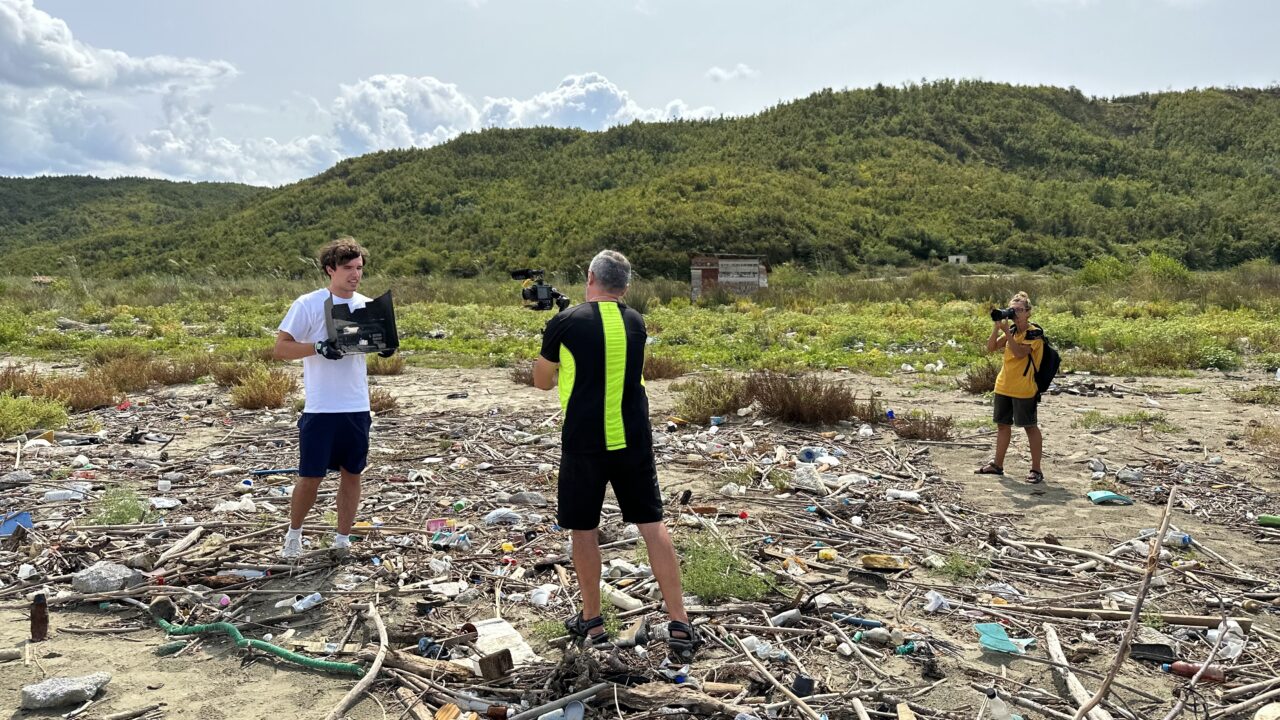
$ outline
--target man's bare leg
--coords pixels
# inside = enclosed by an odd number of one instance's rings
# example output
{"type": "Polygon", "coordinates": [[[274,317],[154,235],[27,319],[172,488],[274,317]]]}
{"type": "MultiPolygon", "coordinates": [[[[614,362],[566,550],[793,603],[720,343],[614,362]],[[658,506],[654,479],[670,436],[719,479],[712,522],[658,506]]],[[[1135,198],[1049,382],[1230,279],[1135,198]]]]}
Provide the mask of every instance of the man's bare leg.
{"type": "Polygon", "coordinates": [[[667,528],[662,521],[637,525],[646,545],[650,564],[666,604],[671,620],[688,623],[688,617],[684,607],[679,562],[667,528]]]}
{"type": "MultiPolygon", "coordinates": [[[[572,547],[572,557],[582,599],[582,618],[586,621],[602,615],[600,586],[601,560],[597,529],[590,530],[575,530],[571,531],[572,547]]],[[[597,628],[598,632],[592,635],[604,632],[602,628],[597,628]]]]}
{"type": "Polygon", "coordinates": [[[337,534],[342,535],[349,535],[354,522],[358,507],[361,493],[361,475],[357,473],[351,473],[344,469],[340,469],[340,483],[336,499],[337,511],[337,534]]]}
{"type": "Polygon", "coordinates": [[[290,528],[294,530],[300,530],[307,515],[315,504],[319,488],[322,478],[316,477],[306,477],[298,479],[294,486],[290,502],[290,528]]]}

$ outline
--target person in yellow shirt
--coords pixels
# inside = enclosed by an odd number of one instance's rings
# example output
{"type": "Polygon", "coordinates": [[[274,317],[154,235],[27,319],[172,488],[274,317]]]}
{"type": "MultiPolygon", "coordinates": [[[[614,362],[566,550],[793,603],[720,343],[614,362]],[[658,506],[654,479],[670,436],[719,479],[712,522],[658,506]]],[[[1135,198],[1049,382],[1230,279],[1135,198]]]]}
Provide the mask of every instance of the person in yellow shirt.
{"type": "Polygon", "coordinates": [[[1018,292],[1010,301],[1009,308],[1014,311],[1012,328],[1008,320],[996,321],[986,346],[988,353],[1003,350],[1003,363],[995,384],[993,419],[997,426],[997,438],[994,459],[977,470],[978,474],[1004,475],[1004,462],[1011,438],[1013,425],[1024,428],[1029,442],[1032,466],[1025,481],[1033,484],[1043,482],[1044,476],[1041,467],[1043,441],[1037,418],[1038,390],[1035,380],[1035,373],[1043,359],[1044,347],[1043,332],[1028,321],[1033,307],[1026,292],[1018,292]]]}

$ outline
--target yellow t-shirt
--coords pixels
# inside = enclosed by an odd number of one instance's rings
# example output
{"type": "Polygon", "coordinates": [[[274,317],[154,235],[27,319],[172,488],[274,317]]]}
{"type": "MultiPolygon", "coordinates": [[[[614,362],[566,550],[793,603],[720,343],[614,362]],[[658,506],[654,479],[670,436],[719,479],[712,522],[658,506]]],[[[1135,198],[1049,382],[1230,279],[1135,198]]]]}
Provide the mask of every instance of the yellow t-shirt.
{"type": "Polygon", "coordinates": [[[1003,353],[1003,364],[996,381],[994,391],[999,394],[1014,398],[1027,399],[1035,397],[1038,389],[1035,380],[1035,369],[1040,367],[1043,358],[1044,342],[1040,337],[1027,342],[1024,333],[1016,333],[1012,340],[1032,346],[1030,356],[1033,362],[1032,368],[1028,369],[1028,357],[1017,358],[1006,342],[1003,353]]]}

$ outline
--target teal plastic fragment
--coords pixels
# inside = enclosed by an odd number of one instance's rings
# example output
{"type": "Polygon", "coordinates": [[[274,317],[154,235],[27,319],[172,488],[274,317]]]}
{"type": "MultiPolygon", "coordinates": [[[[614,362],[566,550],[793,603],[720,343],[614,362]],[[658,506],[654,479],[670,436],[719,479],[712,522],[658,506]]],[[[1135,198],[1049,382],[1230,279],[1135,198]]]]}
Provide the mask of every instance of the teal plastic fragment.
{"type": "Polygon", "coordinates": [[[982,623],[974,625],[974,629],[980,634],[980,644],[985,648],[998,652],[1010,654],[1025,654],[1026,648],[1035,643],[1034,638],[1014,640],[1010,638],[1004,626],[998,623],[982,623]]]}
{"type": "Polygon", "coordinates": [[[1133,505],[1134,501],[1129,497],[1107,490],[1096,490],[1088,493],[1088,497],[1093,504],[1106,504],[1133,505]]]}

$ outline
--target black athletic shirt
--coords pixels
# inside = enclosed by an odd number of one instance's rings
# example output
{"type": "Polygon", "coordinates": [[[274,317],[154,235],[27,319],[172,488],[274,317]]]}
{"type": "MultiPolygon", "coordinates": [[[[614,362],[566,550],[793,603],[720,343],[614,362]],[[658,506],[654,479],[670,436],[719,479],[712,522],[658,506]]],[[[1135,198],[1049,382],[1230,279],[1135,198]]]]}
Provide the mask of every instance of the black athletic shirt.
{"type": "Polygon", "coordinates": [[[559,393],[563,412],[562,447],[565,452],[589,453],[628,448],[650,448],[652,443],[647,396],[641,379],[647,335],[643,317],[636,311],[616,302],[584,302],[559,313],[548,322],[544,331],[541,356],[547,360],[559,364],[559,393]]]}

